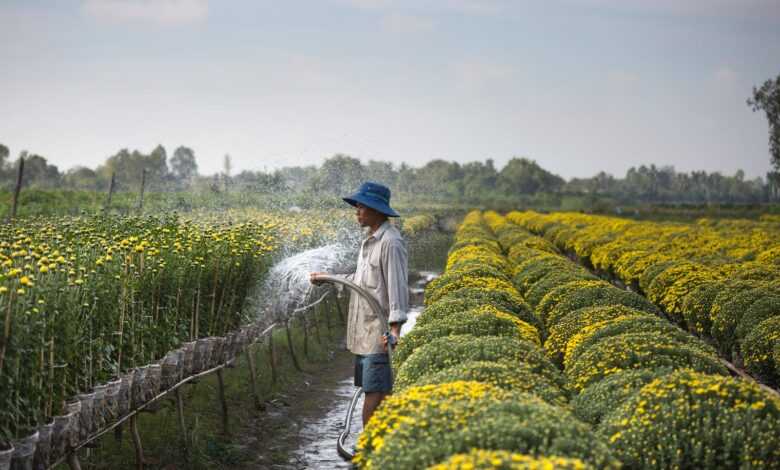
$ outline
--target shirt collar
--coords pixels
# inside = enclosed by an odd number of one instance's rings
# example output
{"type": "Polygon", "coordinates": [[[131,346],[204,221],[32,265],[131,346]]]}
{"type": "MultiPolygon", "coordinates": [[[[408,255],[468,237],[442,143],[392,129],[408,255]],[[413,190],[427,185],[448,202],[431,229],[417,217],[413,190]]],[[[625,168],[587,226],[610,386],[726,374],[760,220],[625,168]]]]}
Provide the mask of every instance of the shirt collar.
{"type": "Polygon", "coordinates": [[[381,224],[373,234],[368,236],[367,239],[369,239],[373,238],[377,240],[380,240],[391,224],[390,224],[389,220],[387,220],[381,224]]]}

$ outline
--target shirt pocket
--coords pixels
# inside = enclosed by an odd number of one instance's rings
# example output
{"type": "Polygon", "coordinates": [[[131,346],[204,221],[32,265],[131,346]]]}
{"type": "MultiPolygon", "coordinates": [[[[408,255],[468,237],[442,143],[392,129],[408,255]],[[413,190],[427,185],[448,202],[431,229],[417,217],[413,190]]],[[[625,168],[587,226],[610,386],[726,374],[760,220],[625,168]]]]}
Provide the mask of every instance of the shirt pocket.
{"type": "Polygon", "coordinates": [[[371,289],[375,289],[379,287],[381,279],[381,260],[379,250],[378,248],[368,256],[365,272],[365,287],[371,289]]]}

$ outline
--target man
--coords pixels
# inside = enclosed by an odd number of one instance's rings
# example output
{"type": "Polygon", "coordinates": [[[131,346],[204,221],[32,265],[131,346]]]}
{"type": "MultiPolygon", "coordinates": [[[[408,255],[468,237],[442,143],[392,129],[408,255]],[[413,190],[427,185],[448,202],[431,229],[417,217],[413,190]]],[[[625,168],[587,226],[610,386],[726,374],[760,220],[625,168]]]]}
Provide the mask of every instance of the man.
{"type": "MultiPolygon", "coordinates": [[[[408,286],[407,253],[405,243],[398,229],[389,222],[388,218],[400,216],[389,206],[390,190],[385,186],[371,181],[362,184],[356,193],[342,199],[356,208],[357,223],[369,230],[360,247],[356,272],[345,277],[367,291],[377,300],[390,324],[390,336],[384,336],[386,328],[385,319],[376,315],[360,295],[351,295],[350,299],[347,332],[347,347],[355,356],[355,385],[363,388],[365,395],[362,417],[365,425],[381,402],[392,390],[392,377],[387,353],[388,341],[392,347],[398,340],[402,323],[406,322],[409,299],[408,286]]],[[[317,283],[319,273],[310,273],[311,283],[317,283]]]]}

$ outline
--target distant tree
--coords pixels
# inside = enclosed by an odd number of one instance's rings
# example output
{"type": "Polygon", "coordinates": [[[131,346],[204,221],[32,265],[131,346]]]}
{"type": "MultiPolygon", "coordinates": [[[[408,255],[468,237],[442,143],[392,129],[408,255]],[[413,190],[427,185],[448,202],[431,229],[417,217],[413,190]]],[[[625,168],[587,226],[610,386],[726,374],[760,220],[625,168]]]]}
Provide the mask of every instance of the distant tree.
{"type": "MultiPolygon", "coordinates": [[[[24,173],[22,183],[23,186],[29,186],[41,188],[53,188],[58,186],[61,181],[61,176],[58,169],[55,165],[49,165],[45,157],[35,154],[30,154],[26,151],[22,151],[19,158],[24,158],[25,162],[24,169],[24,173]]],[[[14,166],[18,168],[18,159],[14,166]]]]}
{"type": "Polygon", "coordinates": [[[63,177],[63,182],[66,187],[84,190],[95,190],[102,189],[106,185],[101,184],[97,173],[93,170],[89,168],[81,166],[77,166],[68,170],[63,177]]]}
{"type": "Polygon", "coordinates": [[[463,195],[467,200],[476,201],[483,199],[486,195],[494,193],[498,174],[492,159],[488,159],[485,163],[479,162],[469,162],[461,166],[463,195]]]}
{"type": "Polygon", "coordinates": [[[364,178],[365,169],[358,159],[342,154],[337,154],[324,161],[312,183],[311,189],[315,191],[320,191],[337,196],[349,194],[355,190],[364,178]]]}
{"type": "Polygon", "coordinates": [[[10,154],[9,148],[6,146],[2,144],[0,144],[0,169],[2,169],[5,165],[10,154]]]}
{"type": "Polygon", "coordinates": [[[194,152],[190,147],[181,146],[176,148],[170,161],[172,177],[181,183],[188,184],[198,173],[198,167],[194,152]]]}
{"type": "Polygon", "coordinates": [[[512,158],[499,173],[497,183],[498,190],[508,195],[527,194],[533,194],[539,192],[554,192],[558,191],[563,187],[565,180],[559,176],[551,173],[540,167],[535,161],[524,158],[512,158]]]}
{"type": "Polygon", "coordinates": [[[416,171],[415,186],[415,192],[418,194],[423,194],[436,199],[450,199],[453,197],[458,197],[462,194],[463,174],[461,167],[457,162],[452,162],[441,159],[435,159],[428,162],[416,171]]]}
{"type": "Polygon", "coordinates": [[[769,127],[769,147],[771,158],[771,162],[775,172],[780,172],[780,75],[773,80],[769,79],[759,88],[753,87],[753,96],[747,100],[747,104],[752,107],[753,111],[763,110],[766,115],[769,127]]]}

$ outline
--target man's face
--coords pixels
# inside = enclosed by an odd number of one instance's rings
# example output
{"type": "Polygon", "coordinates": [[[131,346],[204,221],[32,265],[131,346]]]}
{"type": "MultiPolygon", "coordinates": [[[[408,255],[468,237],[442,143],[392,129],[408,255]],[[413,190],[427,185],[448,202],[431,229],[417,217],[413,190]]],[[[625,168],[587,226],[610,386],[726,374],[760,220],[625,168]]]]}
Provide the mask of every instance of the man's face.
{"type": "Polygon", "coordinates": [[[358,203],[356,207],[356,217],[358,222],[361,227],[367,227],[376,225],[380,223],[384,220],[384,216],[382,214],[375,210],[358,203]]]}

